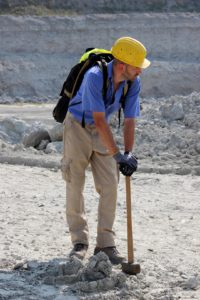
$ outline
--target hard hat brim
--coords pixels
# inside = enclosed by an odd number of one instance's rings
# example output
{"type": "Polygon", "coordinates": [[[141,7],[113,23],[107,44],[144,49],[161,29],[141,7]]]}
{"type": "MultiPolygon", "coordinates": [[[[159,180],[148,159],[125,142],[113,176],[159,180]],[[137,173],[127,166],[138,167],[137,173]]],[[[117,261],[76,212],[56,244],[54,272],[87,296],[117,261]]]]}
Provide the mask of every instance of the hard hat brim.
{"type": "Polygon", "coordinates": [[[148,59],[145,58],[141,66],[139,66],[140,68],[145,69],[149,67],[151,63],[148,59]]]}

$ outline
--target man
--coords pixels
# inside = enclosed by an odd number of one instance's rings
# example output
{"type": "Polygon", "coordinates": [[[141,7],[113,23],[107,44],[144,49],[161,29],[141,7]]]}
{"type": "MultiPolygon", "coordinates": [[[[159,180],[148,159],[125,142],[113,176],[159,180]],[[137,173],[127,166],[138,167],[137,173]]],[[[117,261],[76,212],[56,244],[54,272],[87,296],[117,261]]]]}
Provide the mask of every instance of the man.
{"type": "Polygon", "coordinates": [[[103,99],[102,91],[103,81],[103,75],[101,70],[97,65],[87,71],[79,90],[72,100],[69,109],[67,116],[64,122],[64,153],[62,161],[62,170],[63,176],[66,181],[66,194],[67,198],[66,207],[66,212],[73,248],[70,255],[83,259],[89,246],[88,233],[88,228],[85,216],[84,207],[83,191],[85,180],[85,170],[90,163],[94,179],[96,189],[100,196],[98,211],[98,223],[96,245],[94,255],[101,251],[105,252],[113,264],[121,263],[123,259],[116,248],[114,240],[113,224],[115,217],[117,195],[118,177],[118,166],[123,175],[130,176],[137,168],[137,161],[135,157],[131,152],[134,144],[135,118],[139,117],[140,111],[139,99],[138,97],[140,90],[140,80],[139,76],[144,68],[148,67],[150,63],[146,58],[146,48],[138,41],[129,37],[122,37],[115,42],[111,50],[114,60],[108,63],[108,86],[106,99],[103,99]],[[120,106],[120,101],[125,83],[129,80],[133,81],[125,97],[124,118],[124,154],[120,153],[115,141],[108,123],[108,119],[111,114],[119,110],[120,106]],[[84,113],[85,127],[80,124],[84,113]]]}

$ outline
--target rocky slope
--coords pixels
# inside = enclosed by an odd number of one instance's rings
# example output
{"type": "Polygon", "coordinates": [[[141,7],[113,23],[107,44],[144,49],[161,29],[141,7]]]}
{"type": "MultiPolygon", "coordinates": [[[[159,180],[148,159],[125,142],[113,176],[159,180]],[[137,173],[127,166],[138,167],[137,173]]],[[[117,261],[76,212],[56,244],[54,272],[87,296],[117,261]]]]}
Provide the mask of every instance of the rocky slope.
{"type": "MultiPolygon", "coordinates": [[[[200,93],[193,93],[188,96],[173,96],[169,98],[162,98],[159,102],[156,98],[141,99],[142,105],[141,118],[138,119],[136,131],[136,136],[134,152],[139,157],[139,171],[144,172],[155,172],[165,174],[174,173],[184,175],[191,174],[200,175],[200,93]]],[[[21,105],[9,106],[4,105],[0,106],[0,163],[23,164],[31,166],[41,166],[49,168],[59,168],[62,150],[63,146],[62,141],[62,125],[53,121],[52,114],[53,104],[33,105],[21,105]]],[[[122,135],[123,127],[123,122],[121,122],[121,126],[118,130],[118,119],[116,115],[111,121],[112,128],[116,141],[123,152],[123,139],[122,135]]]]}
{"type": "MultiPolygon", "coordinates": [[[[186,176],[149,174],[134,174],[132,182],[132,193],[134,224],[134,238],[135,262],[141,264],[141,273],[136,276],[122,274],[120,265],[111,267],[107,261],[93,256],[94,248],[96,244],[96,228],[97,224],[98,196],[94,189],[92,173],[88,171],[86,176],[85,203],[85,209],[90,231],[90,243],[88,252],[83,266],[81,262],[76,260],[69,260],[68,255],[71,248],[70,236],[65,219],[65,186],[60,174],[53,169],[35,168],[24,166],[1,165],[0,180],[0,201],[1,205],[0,214],[1,242],[0,273],[0,299],[5,300],[105,300],[200,300],[200,289],[199,230],[200,224],[199,213],[200,207],[199,196],[200,190],[199,177],[190,175],[186,176]]],[[[116,221],[114,228],[116,232],[116,244],[120,252],[127,257],[126,226],[125,181],[121,176],[119,186],[116,221]]]]}
{"type": "Polygon", "coordinates": [[[31,6],[35,8],[40,7],[45,7],[49,9],[58,10],[67,10],[76,12],[81,13],[92,13],[96,12],[100,13],[117,12],[132,12],[141,11],[139,12],[150,11],[166,12],[173,11],[200,11],[200,4],[198,0],[181,0],[183,1],[175,0],[165,0],[167,1],[159,0],[139,0],[123,0],[123,2],[119,0],[102,0],[96,1],[94,6],[94,1],[90,0],[81,0],[83,1],[75,0],[70,0],[66,1],[58,0],[57,1],[45,0],[40,1],[38,0],[17,0],[19,1],[11,0],[0,0],[0,8],[8,12],[17,12],[17,9],[24,7],[27,9],[31,6]]]}
{"type": "Polygon", "coordinates": [[[0,103],[16,100],[24,100],[45,99],[53,99],[58,96],[63,82],[72,65],[76,63],[81,55],[89,45],[111,49],[113,41],[121,36],[132,36],[142,41],[148,49],[148,56],[152,62],[151,67],[144,72],[142,93],[144,97],[154,96],[158,97],[179,94],[186,95],[194,91],[200,91],[200,60],[199,56],[200,42],[199,36],[200,24],[200,14],[116,14],[96,15],[92,14],[70,17],[34,17],[26,16],[22,17],[6,16],[0,16],[0,38],[1,42],[0,55],[0,103]]]}

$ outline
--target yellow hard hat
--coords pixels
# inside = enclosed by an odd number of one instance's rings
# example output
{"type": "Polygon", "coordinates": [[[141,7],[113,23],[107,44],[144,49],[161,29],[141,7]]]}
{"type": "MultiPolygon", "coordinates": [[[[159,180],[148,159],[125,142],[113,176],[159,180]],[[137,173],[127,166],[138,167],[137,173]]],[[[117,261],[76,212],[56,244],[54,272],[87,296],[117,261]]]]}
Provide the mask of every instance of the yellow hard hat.
{"type": "Polygon", "coordinates": [[[111,50],[112,55],[117,59],[123,62],[132,66],[142,68],[144,69],[148,67],[152,63],[147,59],[146,58],[146,49],[142,43],[137,40],[130,37],[121,37],[115,42],[111,50]]]}

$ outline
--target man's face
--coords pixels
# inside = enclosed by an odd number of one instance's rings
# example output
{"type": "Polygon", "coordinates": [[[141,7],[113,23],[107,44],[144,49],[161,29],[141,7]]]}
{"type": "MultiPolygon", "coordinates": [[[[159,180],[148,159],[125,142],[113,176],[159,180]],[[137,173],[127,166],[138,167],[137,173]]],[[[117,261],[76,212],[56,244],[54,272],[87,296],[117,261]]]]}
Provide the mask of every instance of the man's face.
{"type": "Polygon", "coordinates": [[[138,67],[134,67],[130,65],[126,64],[125,65],[123,76],[125,77],[125,80],[129,80],[133,81],[137,76],[141,74],[142,70],[142,69],[138,67]]]}

